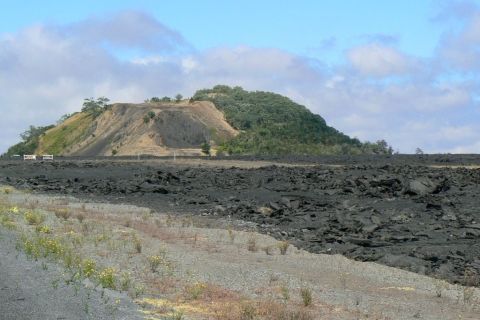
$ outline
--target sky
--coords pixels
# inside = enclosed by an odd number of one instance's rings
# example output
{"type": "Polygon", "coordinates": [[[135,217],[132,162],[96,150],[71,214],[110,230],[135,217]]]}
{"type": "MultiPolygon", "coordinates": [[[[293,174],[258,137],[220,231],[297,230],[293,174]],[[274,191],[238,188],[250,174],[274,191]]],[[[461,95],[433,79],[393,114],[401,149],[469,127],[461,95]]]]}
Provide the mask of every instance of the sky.
{"type": "Polygon", "coordinates": [[[20,139],[18,135],[31,125],[51,125],[64,114],[80,110],[84,98],[106,96],[114,102],[140,102],[149,97],[180,94],[189,97],[198,89],[221,84],[243,87],[248,90],[262,90],[273,91],[287,96],[325,118],[328,124],[353,137],[371,141],[384,139],[401,153],[412,153],[418,147],[429,153],[478,153],[480,149],[480,1],[427,0],[413,1],[348,0],[294,1],[276,0],[250,1],[206,0],[202,1],[118,0],[52,1],[0,0],[0,126],[4,129],[0,135],[0,154],[20,139]]]}

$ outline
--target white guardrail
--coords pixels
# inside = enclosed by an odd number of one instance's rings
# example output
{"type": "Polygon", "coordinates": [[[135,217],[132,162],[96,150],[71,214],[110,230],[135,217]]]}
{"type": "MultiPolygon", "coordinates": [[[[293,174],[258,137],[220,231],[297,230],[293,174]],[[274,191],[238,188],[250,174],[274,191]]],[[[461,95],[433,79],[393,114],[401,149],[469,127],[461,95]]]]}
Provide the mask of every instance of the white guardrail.
{"type": "MultiPolygon", "coordinates": [[[[37,160],[37,156],[35,155],[24,155],[23,158],[23,160],[27,161],[28,160],[37,160]]],[[[42,160],[54,160],[54,156],[52,155],[43,155],[42,158],[42,160]]]]}
{"type": "Polygon", "coordinates": [[[23,160],[35,160],[37,159],[36,155],[24,155],[23,158],[23,160]]]}

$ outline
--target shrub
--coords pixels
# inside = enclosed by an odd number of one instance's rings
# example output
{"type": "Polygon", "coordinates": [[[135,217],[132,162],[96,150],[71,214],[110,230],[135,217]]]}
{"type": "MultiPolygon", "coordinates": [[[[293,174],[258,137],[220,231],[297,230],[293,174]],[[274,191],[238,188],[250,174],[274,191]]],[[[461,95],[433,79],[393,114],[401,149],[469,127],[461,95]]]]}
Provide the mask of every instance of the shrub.
{"type": "Polygon", "coordinates": [[[230,240],[230,244],[231,243],[233,244],[235,239],[235,235],[236,236],[234,231],[230,226],[228,229],[228,235],[230,240]]]}
{"type": "Polygon", "coordinates": [[[247,242],[247,247],[248,251],[255,252],[259,251],[258,250],[256,242],[256,238],[253,236],[249,238],[247,242]]]}
{"type": "Polygon", "coordinates": [[[85,215],[84,215],[81,213],[80,213],[76,215],[77,220],[81,223],[83,223],[84,219],[85,219],[85,215]]]}
{"type": "Polygon", "coordinates": [[[29,211],[27,211],[24,215],[24,217],[27,223],[31,225],[39,225],[44,222],[45,218],[44,216],[37,212],[29,211]]]}
{"type": "Polygon", "coordinates": [[[131,273],[125,272],[123,273],[122,274],[120,280],[120,287],[122,291],[126,291],[131,287],[132,281],[130,274],[131,273]]]}
{"type": "Polygon", "coordinates": [[[153,255],[148,257],[148,261],[150,268],[153,273],[158,272],[160,267],[162,267],[162,270],[168,272],[168,273],[172,272],[174,268],[174,264],[167,258],[167,254],[166,251],[160,250],[159,254],[157,255],[153,255]]]}
{"type": "Polygon", "coordinates": [[[37,232],[45,234],[51,234],[51,232],[52,232],[50,227],[46,225],[37,225],[35,229],[37,232]]]}
{"type": "Polygon", "coordinates": [[[67,221],[71,214],[69,210],[66,208],[59,208],[54,210],[55,215],[58,219],[62,219],[61,218],[67,221]]]}
{"type": "Polygon", "coordinates": [[[184,313],[181,311],[174,311],[174,312],[170,314],[167,318],[164,319],[166,320],[182,320],[183,318],[184,313]]]}
{"type": "Polygon", "coordinates": [[[284,285],[285,286],[281,286],[280,291],[281,295],[283,300],[288,301],[290,298],[289,288],[288,287],[284,285]]]}
{"type": "Polygon", "coordinates": [[[155,273],[158,269],[158,268],[162,263],[163,259],[161,256],[156,255],[148,257],[148,260],[151,271],[155,273]]]}
{"type": "Polygon", "coordinates": [[[10,230],[12,230],[16,229],[16,225],[14,221],[9,217],[5,215],[1,215],[3,216],[0,216],[0,225],[10,230]]]}
{"type": "Polygon", "coordinates": [[[115,289],[116,285],[115,286],[116,278],[116,270],[113,268],[105,268],[99,273],[98,274],[98,280],[99,284],[103,286],[104,288],[115,289]]]}
{"type": "Polygon", "coordinates": [[[204,153],[206,155],[211,155],[211,145],[207,142],[205,142],[201,144],[201,149],[203,154],[204,153]]]}
{"type": "Polygon", "coordinates": [[[88,278],[94,276],[96,271],[96,263],[94,260],[90,259],[87,259],[82,262],[82,272],[84,276],[88,278]]]}
{"type": "Polygon", "coordinates": [[[142,243],[140,239],[136,237],[134,237],[133,242],[134,242],[134,246],[136,253],[141,253],[142,251],[142,243]]]}
{"type": "Polygon", "coordinates": [[[303,305],[307,307],[312,305],[313,300],[312,293],[311,289],[307,288],[301,288],[300,293],[300,295],[302,299],[303,305]]]}
{"type": "Polygon", "coordinates": [[[241,310],[240,315],[242,320],[253,320],[256,318],[257,312],[255,306],[250,303],[245,303],[241,306],[241,310]]]}
{"type": "Polygon", "coordinates": [[[289,245],[289,242],[287,241],[281,241],[278,245],[278,246],[280,250],[281,255],[286,255],[289,245]]]}
{"type": "Polygon", "coordinates": [[[189,299],[196,300],[202,295],[207,287],[206,284],[197,282],[197,283],[194,284],[190,286],[187,286],[185,291],[186,291],[187,294],[189,299]]]}

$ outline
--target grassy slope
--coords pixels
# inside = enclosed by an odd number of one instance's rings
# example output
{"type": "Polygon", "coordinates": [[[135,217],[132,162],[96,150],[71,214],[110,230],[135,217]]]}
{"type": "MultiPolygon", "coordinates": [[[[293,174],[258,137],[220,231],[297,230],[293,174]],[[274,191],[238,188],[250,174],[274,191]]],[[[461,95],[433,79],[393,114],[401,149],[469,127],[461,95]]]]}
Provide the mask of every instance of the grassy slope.
{"type": "Polygon", "coordinates": [[[65,154],[68,150],[69,147],[81,141],[85,136],[93,122],[93,118],[91,115],[84,113],[77,113],[59,125],[47,131],[40,139],[39,146],[36,151],[39,155],[45,153],[58,155],[65,154]]]}

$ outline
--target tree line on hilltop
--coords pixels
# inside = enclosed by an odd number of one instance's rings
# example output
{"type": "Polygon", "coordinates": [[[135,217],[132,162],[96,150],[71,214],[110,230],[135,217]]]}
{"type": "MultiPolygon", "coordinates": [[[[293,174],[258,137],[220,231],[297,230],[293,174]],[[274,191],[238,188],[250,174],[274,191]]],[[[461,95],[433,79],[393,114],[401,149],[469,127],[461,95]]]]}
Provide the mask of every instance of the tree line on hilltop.
{"type": "MultiPolygon", "coordinates": [[[[240,87],[231,87],[223,85],[218,85],[210,89],[199,90],[190,98],[189,102],[202,101],[211,101],[219,110],[223,112],[228,123],[240,132],[236,137],[225,141],[216,141],[218,153],[223,154],[241,155],[245,154],[256,155],[278,155],[293,154],[312,155],[331,154],[335,155],[344,154],[393,154],[393,149],[384,139],[376,142],[362,142],[356,138],[352,138],[328,125],[320,115],[314,114],[305,107],[284,96],[270,92],[258,91],[247,91],[240,87]]],[[[42,127],[30,126],[28,130],[21,134],[22,141],[8,149],[6,155],[12,155],[33,154],[38,147],[41,136],[54,125],[42,127]]],[[[93,120],[110,108],[109,99],[105,97],[84,99],[81,112],[91,115],[93,120]]],[[[184,97],[178,93],[174,99],[166,96],[161,98],[155,97],[145,100],[145,103],[180,103],[184,97]]],[[[204,153],[210,154],[210,139],[206,139],[201,147],[204,153]]],[[[61,124],[76,113],[62,116],[56,124],[61,124]]],[[[152,118],[152,114],[146,114],[143,120],[147,124],[152,118]]]]}

